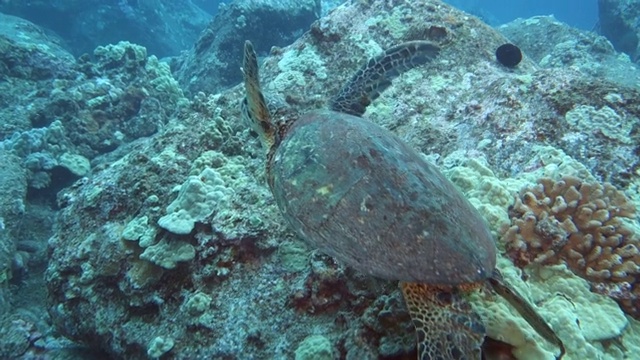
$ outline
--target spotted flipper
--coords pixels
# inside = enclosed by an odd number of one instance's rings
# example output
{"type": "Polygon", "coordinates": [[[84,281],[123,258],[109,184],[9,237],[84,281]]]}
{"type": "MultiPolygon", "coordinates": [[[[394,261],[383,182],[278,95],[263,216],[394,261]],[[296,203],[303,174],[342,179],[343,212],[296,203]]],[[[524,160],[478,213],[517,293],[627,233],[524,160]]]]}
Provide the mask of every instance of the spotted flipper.
{"type": "Polygon", "coordinates": [[[418,360],[476,360],[481,358],[481,347],[485,334],[485,329],[480,318],[472,309],[470,304],[463,300],[459,293],[455,292],[441,291],[435,287],[423,284],[402,282],[400,285],[414,325],[416,329],[418,356],[418,360]]]}
{"type": "Polygon", "coordinates": [[[506,300],[510,305],[514,307],[523,318],[545,339],[556,346],[560,349],[560,354],[556,359],[561,359],[565,353],[565,349],[562,342],[551,328],[529,303],[514,289],[507,285],[499,271],[495,269],[489,281],[494,290],[506,300]]]}
{"type": "Polygon", "coordinates": [[[242,115],[248,120],[255,131],[260,135],[263,142],[269,150],[275,142],[275,138],[276,134],[267,105],[260,86],[258,60],[251,41],[245,41],[244,49],[243,66],[244,82],[246,95],[242,103],[242,115]]]}
{"type": "Polygon", "coordinates": [[[371,59],[355,73],[351,79],[331,101],[329,106],[332,110],[353,115],[360,116],[365,112],[367,106],[374,100],[387,88],[391,85],[391,81],[404,72],[433,60],[439,52],[439,47],[427,41],[411,41],[389,48],[379,56],[371,59]]]}

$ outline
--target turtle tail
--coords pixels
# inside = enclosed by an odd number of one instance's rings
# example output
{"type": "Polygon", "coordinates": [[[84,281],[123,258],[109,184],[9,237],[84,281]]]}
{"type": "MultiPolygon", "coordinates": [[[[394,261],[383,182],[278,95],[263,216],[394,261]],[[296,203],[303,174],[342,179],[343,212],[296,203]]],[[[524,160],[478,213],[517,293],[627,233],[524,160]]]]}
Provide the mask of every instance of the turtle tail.
{"type": "Polygon", "coordinates": [[[355,73],[351,79],[336,96],[331,99],[330,106],[332,110],[357,116],[364,114],[366,107],[391,85],[391,81],[406,71],[431,61],[438,55],[440,48],[429,41],[410,41],[391,47],[379,56],[371,59],[355,73]]]}

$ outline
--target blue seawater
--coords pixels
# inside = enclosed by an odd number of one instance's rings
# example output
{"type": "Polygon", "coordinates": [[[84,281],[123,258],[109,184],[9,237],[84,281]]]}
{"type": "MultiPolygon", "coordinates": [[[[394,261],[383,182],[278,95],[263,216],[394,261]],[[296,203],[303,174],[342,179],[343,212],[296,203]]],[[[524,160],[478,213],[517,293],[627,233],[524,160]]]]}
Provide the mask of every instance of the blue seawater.
{"type": "Polygon", "coordinates": [[[593,29],[597,22],[597,15],[598,11],[597,0],[537,0],[537,1],[525,0],[446,0],[446,2],[459,8],[482,18],[491,25],[499,25],[513,20],[517,18],[526,18],[539,15],[552,15],[557,19],[574,27],[589,30],[593,29]]]}

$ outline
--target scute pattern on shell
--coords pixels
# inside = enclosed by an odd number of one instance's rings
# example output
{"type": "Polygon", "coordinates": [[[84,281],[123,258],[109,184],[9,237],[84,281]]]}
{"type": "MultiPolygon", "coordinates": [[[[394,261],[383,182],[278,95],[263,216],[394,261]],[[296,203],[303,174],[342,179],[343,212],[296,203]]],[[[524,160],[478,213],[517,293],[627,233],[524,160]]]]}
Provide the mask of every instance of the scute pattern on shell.
{"type": "Polygon", "coordinates": [[[389,131],[365,119],[346,114],[325,110],[306,113],[292,127],[277,149],[269,166],[269,179],[276,202],[291,226],[309,244],[366,274],[387,279],[445,285],[456,285],[485,280],[495,268],[496,246],[483,218],[454,185],[431,164],[389,131]]]}

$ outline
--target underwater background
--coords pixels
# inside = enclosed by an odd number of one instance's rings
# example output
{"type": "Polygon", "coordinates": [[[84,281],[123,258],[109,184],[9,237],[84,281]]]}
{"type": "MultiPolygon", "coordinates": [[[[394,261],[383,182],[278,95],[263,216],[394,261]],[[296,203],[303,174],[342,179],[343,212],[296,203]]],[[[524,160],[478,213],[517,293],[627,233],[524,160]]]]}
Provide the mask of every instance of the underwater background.
{"type": "MultiPolygon", "coordinates": [[[[308,245],[288,227],[267,184],[265,149],[241,113],[243,43],[251,39],[259,58],[262,86],[274,116],[287,119],[324,106],[368,59],[401,42],[426,39],[442,48],[435,61],[402,74],[367,110],[363,117],[392,131],[442,172],[484,216],[498,249],[497,267],[552,328],[567,349],[563,359],[640,359],[640,226],[636,212],[640,204],[640,0],[557,1],[401,0],[242,0],[223,2],[200,0],[96,0],[24,1],[0,0],[0,359],[416,359],[415,331],[397,283],[371,277],[337,261],[308,245]],[[508,42],[516,49],[501,56],[497,49],[508,42]]],[[[555,359],[560,349],[535,331],[506,301],[484,287],[465,296],[487,327],[482,351],[485,359],[555,359]]]]}

